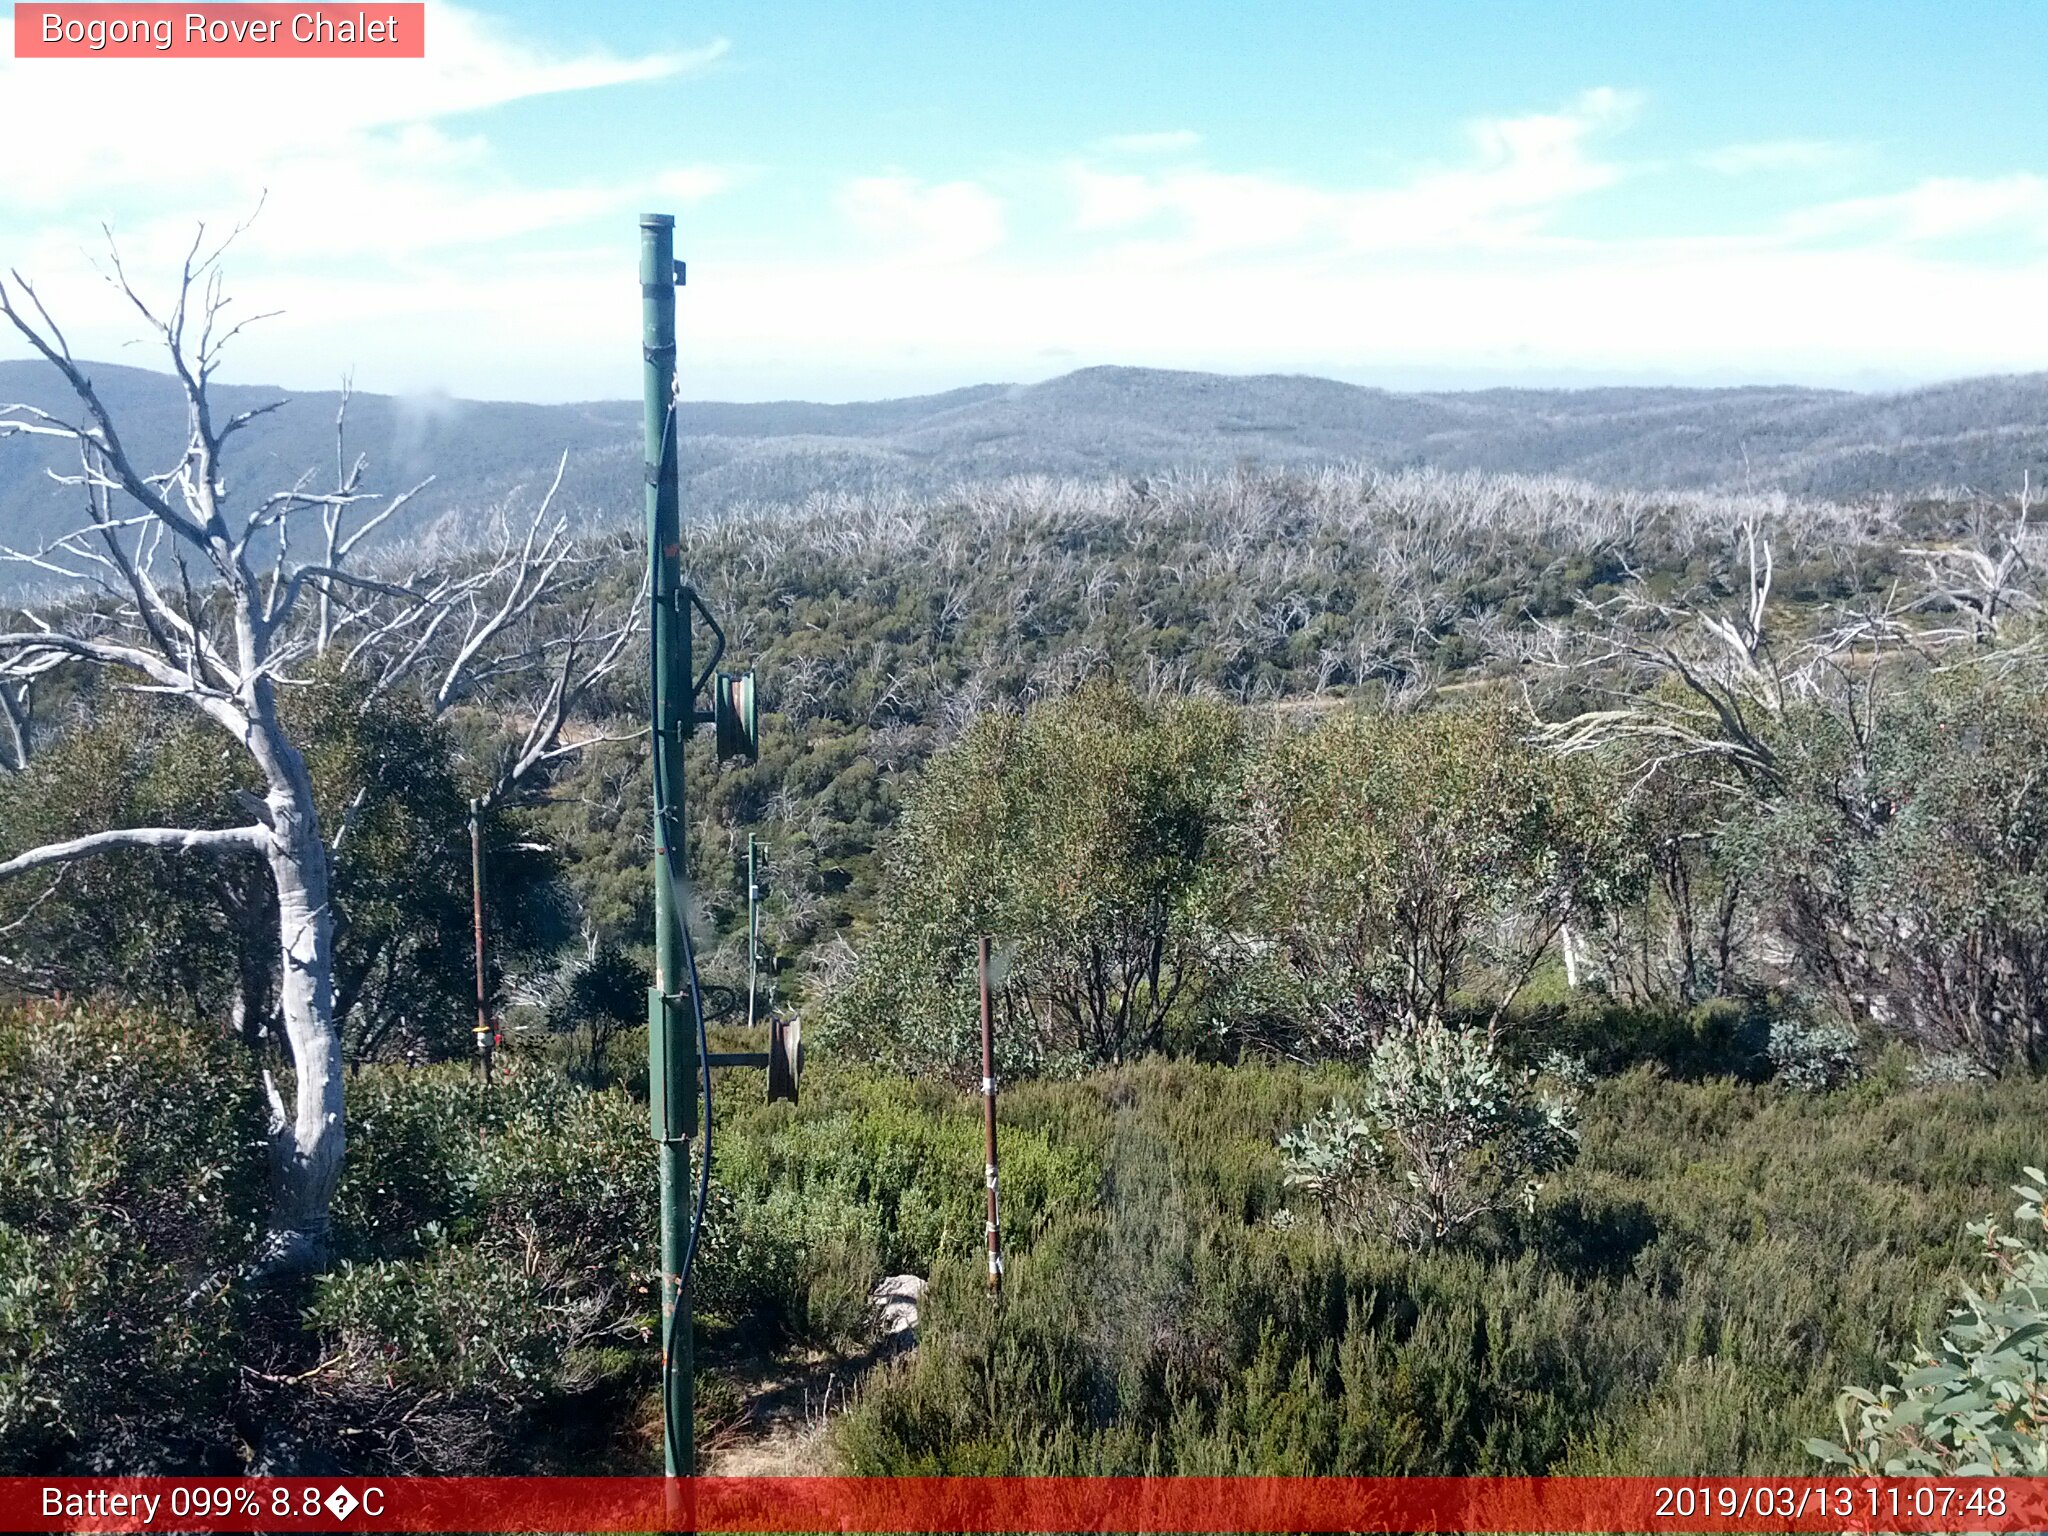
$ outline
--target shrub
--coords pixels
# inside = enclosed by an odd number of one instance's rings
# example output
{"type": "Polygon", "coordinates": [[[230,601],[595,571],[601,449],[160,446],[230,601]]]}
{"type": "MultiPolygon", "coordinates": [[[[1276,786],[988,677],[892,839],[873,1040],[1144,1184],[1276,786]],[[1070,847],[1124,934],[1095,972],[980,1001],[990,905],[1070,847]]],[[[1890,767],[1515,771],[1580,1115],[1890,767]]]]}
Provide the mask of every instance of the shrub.
{"type": "Polygon", "coordinates": [[[487,1092],[467,1067],[371,1068],[351,1080],[352,1147],[336,1202],[338,1269],[317,1280],[307,1319],[322,1354],[315,1397],[294,1406],[306,1435],[369,1465],[442,1472],[520,1465],[549,1413],[592,1392],[618,1392],[651,1375],[655,1312],[656,1200],[644,1107],[620,1092],[580,1090],[557,1068],[514,1057],[487,1092]]]}
{"type": "Polygon", "coordinates": [[[780,1188],[736,1197],[725,1195],[710,1231],[714,1248],[705,1261],[699,1295],[706,1311],[731,1321],[763,1320],[789,1339],[830,1348],[854,1348],[866,1342],[871,1326],[867,1298],[883,1270],[884,1233],[876,1210],[831,1191],[780,1188]]]}
{"type": "Polygon", "coordinates": [[[1851,1387],[1838,1400],[1841,1441],[1810,1440],[1807,1449],[1822,1461],[1888,1476],[2036,1476],[2048,1474],[2048,1209],[2048,1173],[2028,1166],[2011,1232],[2000,1231],[1992,1220],[1971,1224],[1970,1233],[1982,1241],[1988,1271],[1981,1289],[1967,1286],[1934,1347],[1918,1349],[1911,1361],[1894,1363],[1900,1381],[1873,1391],[1851,1387]]]}
{"type": "Polygon", "coordinates": [[[1772,1069],[1768,1049],[1771,1025],[1785,1009],[1781,998],[1717,998],[1691,1005],[1614,1003],[1596,997],[1579,999],[1558,1018],[1537,1021],[1535,1044],[1577,1053],[1597,1076],[1613,1076],[1648,1063],[1670,1077],[1692,1081],[1719,1076],[1755,1083],[1769,1078],[1772,1069]]]}
{"type": "Polygon", "coordinates": [[[849,1470],[859,1473],[1274,1473],[1426,1475],[1783,1475],[1809,1464],[1801,1448],[1845,1380],[1864,1379],[1937,1316],[1928,1307],[1968,1256],[1951,1212],[1983,1202],[2037,1140],[2048,1084],[2016,1078],[1930,1096],[1874,1075],[1852,1092],[1812,1097],[1724,1079],[1675,1082],[1646,1067],[1595,1084],[1581,1104],[1581,1148],[1532,1213],[1507,1212],[1457,1242],[1410,1251],[1318,1219],[1276,1224],[1286,1172],[1278,1138],[1337,1096],[1357,1103],[1361,1086],[1346,1068],[1152,1061],[1075,1083],[1038,1082],[1008,1097],[1018,1117],[1099,1158],[1099,1196],[1011,1239],[1003,1301],[990,1305],[974,1255],[955,1249],[935,1267],[915,1351],[871,1378],[837,1435],[849,1470]]]}
{"type": "Polygon", "coordinates": [[[1780,1019],[1772,1023],[1767,1051],[1776,1079],[1789,1087],[1802,1092],[1825,1092],[1855,1080],[1860,1074],[1860,1043],[1856,1030],[1838,1022],[1810,1021],[1794,1017],[1780,1019]]]}
{"type": "Polygon", "coordinates": [[[229,1447],[247,1313],[241,1283],[253,1243],[265,1178],[262,1113],[238,1046],[214,1032],[109,1008],[0,1004],[0,1465],[11,1471],[218,1471],[234,1466],[229,1447]]]}
{"type": "Polygon", "coordinates": [[[2048,759],[2048,697],[2026,673],[1961,670],[1924,678],[1886,693],[1872,720],[1861,722],[1815,707],[1787,716],[1779,745],[1788,790],[1736,824],[1753,878],[1777,900],[1784,932],[1806,977],[1852,1017],[1883,1025],[1925,1050],[1965,1053],[1987,1070],[2041,1063],[2048,1039],[2048,902],[2048,799],[2032,791],[2048,759]]]}
{"type": "Polygon", "coordinates": [[[339,1381],[382,1382],[425,1392],[463,1393],[483,1390],[503,1402],[513,1403],[523,1388],[558,1376],[564,1351],[561,1333],[552,1327],[547,1287],[500,1253],[480,1245],[451,1245],[442,1233],[430,1231],[427,1253],[411,1260],[346,1261],[322,1279],[310,1319],[337,1355],[329,1372],[339,1381]]]}
{"type": "MultiPolygon", "coordinates": [[[[850,1343],[865,1338],[867,1292],[882,1274],[906,1270],[927,1275],[942,1256],[975,1253],[983,1240],[983,1144],[980,1097],[939,1083],[919,1082],[821,1063],[807,1075],[800,1105],[767,1104],[759,1080],[740,1080],[724,1090],[716,1139],[714,1196],[728,1201],[726,1218],[715,1223],[704,1305],[728,1323],[755,1322],[807,1343],[850,1343]]],[[[1002,1097],[1002,1207],[1005,1230],[1018,1238],[1037,1232],[1057,1213],[1088,1208],[1100,1193],[1100,1167],[1090,1147],[1070,1134],[1029,1122],[1036,1084],[1002,1097]]]]}
{"type": "Polygon", "coordinates": [[[1981,1081],[1990,1076],[1983,1067],[1967,1053],[1950,1051],[1925,1052],[1914,1059],[1908,1071],[1909,1080],[1918,1087],[1934,1087],[1981,1081]]]}
{"type": "Polygon", "coordinates": [[[1352,1227],[1380,1232],[1409,1247],[1441,1242],[1478,1218],[1519,1201],[1533,1207],[1539,1176],[1566,1164],[1577,1150],[1573,1114],[1564,1101],[1536,1090],[1536,1071],[1509,1066],[1483,1032],[1431,1024],[1385,1036],[1373,1053],[1370,1084],[1357,1113],[1337,1103],[1283,1141],[1288,1161],[1287,1184],[1313,1192],[1327,1214],[1352,1227]]]}
{"type": "Polygon", "coordinates": [[[549,978],[543,994],[548,1028],[570,1038],[571,1058],[590,1087],[603,1087],[613,1078],[608,1055],[614,1045],[646,1024],[649,973],[616,943],[593,935],[581,953],[574,955],[549,978]]]}
{"type": "Polygon", "coordinates": [[[1168,1046],[1196,1012],[1219,952],[1213,906],[1221,870],[1219,831],[1245,720],[1224,705],[1187,699],[1143,700],[1121,684],[1094,682],[1016,714],[988,714],[931,764],[890,850],[888,884],[854,983],[826,1021],[833,1048],[909,1069],[978,1078],[975,935],[991,933],[1004,940],[1004,978],[998,1003],[1006,1075],[1122,1062],[1168,1046]]]}
{"type": "Polygon", "coordinates": [[[1232,832],[1250,874],[1240,922],[1262,942],[1268,989],[1298,1041],[1318,1051],[1368,1050],[1385,1035],[1472,1013],[1498,1020],[1524,986],[1563,925],[1627,896],[1642,874],[1618,791],[1588,759],[1563,757],[1537,748],[1505,713],[1437,709],[1414,715],[1349,709],[1307,730],[1278,734],[1253,760],[1232,832]]]}
{"type": "Polygon", "coordinates": [[[333,1240],[337,1258],[361,1261],[422,1251],[426,1229],[433,1226],[466,1235],[475,1210],[483,1118],[489,1107],[479,1103],[479,1087],[472,1071],[441,1067],[407,1070],[374,1067],[352,1075],[347,1085],[348,1151],[333,1205],[333,1240]]]}
{"type": "Polygon", "coordinates": [[[1545,1051],[1538,1060],[1537,1069],[1540,1078],[1547,1078],[1569,1091],[1580,1092],[1591,1087],[1597,1080],[1597,1075],[1582,1056],[1561,1048],[1554,1047],[1545,1051]]]}

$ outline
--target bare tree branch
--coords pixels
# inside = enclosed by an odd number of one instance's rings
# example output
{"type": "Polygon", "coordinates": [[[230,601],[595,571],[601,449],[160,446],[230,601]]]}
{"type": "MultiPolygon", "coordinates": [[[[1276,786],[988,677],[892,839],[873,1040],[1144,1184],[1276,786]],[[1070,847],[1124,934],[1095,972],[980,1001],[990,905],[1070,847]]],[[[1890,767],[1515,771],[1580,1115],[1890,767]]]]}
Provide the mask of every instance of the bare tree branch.
{"type": "Polygon", "coordinates": [[[176,852],[200,851],[218,854],[238,851],[260,852],[265,846],[270,830],[259,825],[232,829],[138,828],[106,831],[34,849],[0,863],[0,878],[6,878],[46,866],[78,860],[114,850],[137,849],[176,852]]]}
{"type": "Polygon", "coordinates": [[[460,694],[476,658],[516,621],[530,613],[548,590],[553,577],[574,551],[566,536],[566,520],[559,518],[541,536],[566,469],[567,453],[562,454],[552,483],[538,504],[517,553],[501,560],[492,576],[500,578],[504,596],[496,608],[488,613],[474,606],[468,631],[445,669],[433,700],[437,711],[445,710],[460,694]]]}
{"type": "Polygon", "coordinates": [[[561,659],[518,749],[511,755],[484,798],[492,808],[508,799],[546,765],[579,753],[593,740],[632,739],[628,736],[595,734],[575,741],[566,741],[563,734],[589,691],[624,662],[639,631],[647,585],[644,575],[641,587],[625,618],[606,635],[597,633],[598,617],[595,607],[585,609],[577,629],[563,649],[561,659]],[[586,644],[601,647],[593,658],[583,663],[586,644]]]}

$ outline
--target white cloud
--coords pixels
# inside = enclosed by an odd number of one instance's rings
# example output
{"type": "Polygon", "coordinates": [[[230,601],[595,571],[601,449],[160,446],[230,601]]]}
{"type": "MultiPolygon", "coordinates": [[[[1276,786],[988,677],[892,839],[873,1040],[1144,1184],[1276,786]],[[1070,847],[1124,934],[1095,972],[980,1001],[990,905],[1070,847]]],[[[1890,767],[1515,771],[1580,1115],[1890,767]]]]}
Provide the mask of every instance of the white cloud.
{"type": "Polygon", "coordinates": [[[1738,176],[1759,173],[1818,169],[1841,163],[1854,153],[1852,146],[1833,141],[1812,139],[1781,139],[1731,144],[1702,154],[1696,158],[1701,166],[1723,175],[1738,176]]]}
{"type": "Polygon", "coordinates": [[[1173,227],[1138,248],[1191,259],[1227,251],[1295,245],[1332,223],[1342,204],[1318,189],[1272,177],[1191,170],[1155,175],[1099,171],[1079,165],[1071,173],[1077,228],[1086,231],[1130,230],[1165,217],[1173,227]]]}
{"type": "Polygon", "coordinates": [[[2035,368],[2048,358],[2048,311],[2038,304],[2044,265],[1989,272],[1904,251],[1615,247],[1556,259],[1444,264],[1419,254],[1338,264],[1259,255],[1171,269],[1096,263],[1064,269],[980,263],[916,274],[883,263],[840,271],[759,269],[736,274],[693,324],[693,396],[717,395],[719,379],[790,375],[775,392],[820,393],[839,380],[892,375],[901,391],[979,380],[1043,378],[1055,353],[1058,369],[1109,362],[1238,371],[1303,371],[1364,380],[1420,371],[1471,376],[1699,377],[1834,382],[1857,376],[1928,377],[2035,368]]]}
{"type": "Polygon", "coordinates": [[[906,175],[896,173],[850,180],[839,189],[836,207],[858,234],[899,260],[921,265],[958,263],[986,254],[1003,242],[1005,223],[1003,202],[981,185],[966,180],[929,185],[906,175]]]}
{"type": "Polygon", "coordinates": [[[697,393],[766,375],[868,381],[845,389],[921,389],[1110,361],[1240,371],[1297,370],[1365,380],[1402,376],[1770,379],[1826,383],[1876,378],[1894,381],[2040,368],[2048,361],[2048,258],[2033,238],[2048,231],[2048,177],[1937,178],[1886,195],[1822,204],[1750,233],[1707,222],[1622,238],[1558,232],[1569,209],[1630,173],[1600,142],[1638,110],[1633,94],[1598,90],[1557,111],[1474,123],[1465,162],[1422,169],[1387,186],[1336,188],[1203,166],[1129,167],[1090,158],[1065,168],[1073,239],[1058,261],[1036,265],[995,253],[929,272],[878,259],[821,270],[795,264],[737,273],[704,324],[694,356],[707,374],[697,393]],[[1997,264],[1969,259],[1949,241],[2007,232],[2019,235],[1997,264]]]}
{"type": "Polygon", "coordinates": [[[347,159],[368,146],[393,144],[396,130],[534,98],[670,76],[709,64],[728,50],[722,40],[692,52],[627,57],[600,51],[556,58],[460,6],[440,2],[431,9],[427,57],[418,60],[0,59],[0,141],[23,147],[7,168],[9,201],[16,213],[111,206],[191,208],[197,202],[246,200],[249,191],[347,159]]]}
{"type": "MultiPolygon", "coordinates": [[[[371,259],[389,262],[464,246],[483,246],[585,220],[635,198],[635,189],[601,181],[537,184],[500,160],[480,134],[448,123],[481,110],[553,95],[665,78],[704,67],[728,51],[722,40],[690,52],[627,56],[601,51],[554,55],[457,4],[439,3],[430,9],[427,56],[419,60],[0,59],[0,141],[22,147],[8,164],[8,200],[0,224],[15,257],[32,255],[61,229],[73,265],[81,233],[118,208],[118,234],[139,268],[159,263],[188,242],[197,220],[227,225],[246,217],[262,199],[266,210],[238,247],[242,263],[371,259]]],[[[685,173],[672,194],[711,187],[720,173],[703,168],[685,173]]]]}
{"type": "Polygon", "coordinates": [[[1621,178],[1621,168],[1590,155],[1591,142],[1631,121],[1641,106],[1640,95],[1604,87],[1587,91],[1559,112],[1482,120],[1469,129],[1477,154],[1475,165],[1423,175],[1401,189],[1360,195],[1347,223],[1354,247],[1386,249],[1453,243],[1511,243],[1536,233],[1551,216],[1575,199],[1611,186],[1621,178]]]}
{"type": "MultiPolygon", "coordinates": [[[[413,299],[446,275],[504,265],[517,241],[574,241],[593,219],[630,216],[651,193],[680,204],[719,193],[735,178],[725,167],[679,164],[657,177],[541,175],[497,152],[471,114],[541,98],[680,76],[712,65],[729,51],[722,40],[688,51],[629,55],[599,49],[565,53],[528,41],[489,19],[444,0],[429,8],[427,56],[418,60],[0,59],[0,141],[15,145],[0,213],[0,258],[38,278],[82,351],[112,356],[132,334],[87,265],[106,257],[97,229],[110,209],[125,265],[152,294],[191,242],[198,222],[220,233],[264,209],[235,245],[229,273],[245,308],[289,312],[246,338],[244,358],[278,355],[276,339],[341,320],[345,335],[332,368],[363,360],[377,319],[421,314],[413,299]]],[[[461,340],[442,332],[441,346],[456,354],[461,340]]]]}
{"type": "MultiPolygon", "coordinates": [[[[1489,379],[1540,376],[1757,379],[1832,382],[1864,375],[1920,378],[2039,368],[2048,357],[2048,310],[2040,305],[2048,261],[1987,270],[1906,249],[1716,248],[1675,244],[1588,251],[1552,259],[1444,263],[1423,255],[1370,255],[1342,264],[1255,253],[1177,269],[1078,261],[1069,267],[992,259],[916,266],[888,257],[698,268],[681,300],[686,397],[845,397],[1024,379],[1104,361],[1238,371],[1301,371],[1369,381],[1419,372],[1489,379]]],[[[347,274],[294,281],[289,313],[249,334],[237,375],[318,387],[355,360],[359,388],[402,391],[442,385],[459,396],[551,399],[627,398],[638,390],[638,307],[626,301],[616,252],[464,271],[436,262],[408,286],[347,274]]]]}
{"type": "MultiPolygon", "coordinates": [[[[692,283],[683,298],[685,392],[692,398],[896,394],[1108,361],[1241,371],[1298,370],[1372,381],[1428,370],[1438,376],[1720,377],[1831,382],[1873,374],[1897,379],[2043,367],[2048,358],[2048,177],[1942,178],[1812,207],[1746,234],[1705,222],[1604,239],[1571,215],[1634,169],[1609,140],[1638,110],[1631,93],[1601,89],[1548,112],[1479,120],[1444,159],[1370,186],[1219,168],[1195,145],[1122,160],[1100,143],[1057,171],[1051,211],[1025,177],[935,180],[906,169],[841,181],[819,201],[839,236],[786,241],[781,258],[737,263],[694,241],[692,283]],[[2003,238],[1997,262],[1969,259],[1958,241],[2003,238]]],[[[250,146],[259,170],[138,193],[135,243],[189,240],[191,211],[274,188],[272,205],[231,274],[246,308],[287,310],[241,342],[234,375],[317,387],[353,363],[362,389],[545,399],[627,397],[638,391],[638,307],[630,285],[630,218],[652,193],[679,203],[723,193],[741,172],[686,163],[631,187],[606,181],[521,186],[477,129],[434,103],[467,98],[447,86],[407,115],[369,105],[327,138],[293,115],[275,146],[250,146]]],[[[499,43],[492,92],[569,79],[641,78],[647,59],[551,61],[499,43]]],[[[38,218],[22,264],[76,270],[80,219],[38,218]]],[[[51,289],[65,319],[109,313],[103,291],[51,289]]],[[[73,327],[83,352],[151,361],[120,352],[73,327]]],[[[101,181],[79,207],[125,203],[101,181]]],[[[0,62],[0,116],[14,112],[6,69],[0,62]]],[[[1702,160],[1662,168],[1708,182],[1702,160]]],[[[773,232],[744,231],[756,252],[773,232]]]]}
{"type": "Polygon", "coordinates": [[[684,204],[696,203],[730,189],[740,179],[731,169],[709,166],[682,167],[659,175],[651,183],[652,191],[666,200],[684,204]]]}
{"type": "Polygon", "coordinates": [[[1601,88],[1584,92],[1561,111],[1477,120],[1467,128],[1472,154],[1464,165],[1426,170],[1390,187],[1332,189],[1276,176],[1187,167],[1157,172],[1105,170],[1086,162],[1069,167],[1077,230],[1141,232],[1122,250],[1125,257],[1164,262],[1206,260],[1227,252],[1320,245],[1352,252],[1465,248],[1526,242],[1572,200],[1614,184],[1621,168],[1591,155],[1592,141],[1629,121],[1641,102],[1634,93],[1601,88]]]}
{"type": "Polygon", "coordinates": [[[1797,240],[1851,236],[1916,244],[1968,239],[2004,234],[2035,243],[2048,243],[2048,177],[2025,172],[1993,178],[1942,177],[1926,179],[1901,192],[1832,202],[1799,212],[1786,222],[1786,235],[1797,240]]]}

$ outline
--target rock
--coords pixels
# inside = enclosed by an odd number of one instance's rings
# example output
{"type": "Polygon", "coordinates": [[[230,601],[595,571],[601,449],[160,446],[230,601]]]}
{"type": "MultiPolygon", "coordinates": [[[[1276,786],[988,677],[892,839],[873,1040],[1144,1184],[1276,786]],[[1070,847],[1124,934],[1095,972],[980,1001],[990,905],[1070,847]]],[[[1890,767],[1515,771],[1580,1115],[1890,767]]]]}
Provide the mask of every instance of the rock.
{"type": "Polygon", "coordinates": [[[877,1316],[884,1335],[897,1335],[913,1331],[919,1319],[919,1308],[927,1282],[914,1274],[901,1274],[883,1278],[870,1292],[869,1305],[877,1316]]]}

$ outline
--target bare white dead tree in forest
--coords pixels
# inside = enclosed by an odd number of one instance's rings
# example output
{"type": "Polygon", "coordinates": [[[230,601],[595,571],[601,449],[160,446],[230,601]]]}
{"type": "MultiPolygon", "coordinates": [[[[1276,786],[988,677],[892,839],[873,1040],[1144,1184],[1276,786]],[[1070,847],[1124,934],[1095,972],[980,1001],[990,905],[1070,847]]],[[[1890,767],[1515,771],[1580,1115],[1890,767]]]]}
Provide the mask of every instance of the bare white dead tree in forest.
{"type": "MultiPolygon", "coordinates": [[[[2040,611],[2028,554],[2039,539],[2029,531],[2030,480],[2009,527],[1982,529],[1974,542],[1900,551],[1921,561],[1921,581],[1911,590],[1892,589],[1881,602],[1786,637],[1770,611],[1776,563],[1771,539],[1753,511],[1738,529],[1745,589],[1731,612],[1658,599],[1641,580],[1607,604],[1587,604],[1601,624],[1572,631],[1546,625],[1546,645],[1522,648],[1521,658],[1559,671],[1614,675],[1613,703],[1558,722],[1538,722],[1539,735],[1566,753],[1631,747],[1647,776],[1679,760],[1708,760],[1731,768],[1737,781],[1769,790],[1783,787],[1773,728],[1796,703],[1827,699],[1843,711],[1858,741],[1873,729],[1889,661],[1910,655],[1935,664],[1960,646],[2006,638],[2012,619],[2040,611]]],[[[2032,643],[2004,645],[2003,659],[2033,653],[2032,643]]]]}
{"type": "MultiPolygon", "coordinates": [[[[1919,581],[1899,580],[1865,607],[1843,607],[1824,619],[1772,611],[1775,554],[1759,517],[1745,517],[1738,534],[1743,589],[1724,609],[1658,598],[1642,580],[1609,602],[1583,605],[1602,623],[1570,630],[1552,625],[1542,646],[1525,648],[1518,659],[1606,695],[1606,702],[1562,720],[1545,720],[1531,701],[1535,735],[1562,753],[1613,752],[1633,767],[1638,795],[1660,777],[1665,799],[1652,799],[1653,867],[1668,908],[1668,950],[1688,992],[1702,970],[1721,979],[1729,973],[1739,906],[1760,884],[1780,886],[1773,911],[1752,918],[1775,928],[1779,947],[1859,1013],[1873,1018],[1925,1016],[1917,1000],[1934,989],[1899,992],[1896,978],[1915,952],[1940,975],[1946,956],[1914,914],[1889,929],[1846,895],[1848,876],[1809,877],[1800,857],[1716,869],[1703,851],[1725,827],[1748,821],[1748,839],[1790,805],[1792,826],[1815,807],[1827,817],[1829,850],[1876,850],[1894,824],[1902,799],[1883,767],[1900,728],[1899,701],[1925,678],[1964,667],[1988,671],[2038,665],[2039,589],[2029,560],[2030,486],[2010,519],[1982,521],[1971,539],[1944,546],[1899,550],[1920,563],[1919,581]]],[[[1650,966],[1648,908],[1642,925],[1609,951],[1650,966]]]]}
{"type": "MultiPolygon", "coordinates": [[[[344,607],[329,587],[321,589],[315,629],[315,654],[335,653],[373,679],[365,703],[400,689],[413,691],[435,719],[466,705],[491,706],[523,733],[502,755],[479,802],[488,810],[540,781],[546,769],[597,741],[628,738],[605,733],[570,734],[570,725],[596,686],[628,660],[645,605],[645,575],[638,598],[623,604],[603,591],[600,580],[614,561],[580,546],[555,504],[568,464],[564,453],[547,490],[523,521],[502,505],[492,517],[480,552],[470,551],[467,578],[437,591],[432,602],[407,606],[375,602],[344,607]]],[[[342,505],[325,508],[322,521],[323,565],[336,566],[397,509],[397,499],[352,527],[342,505]]],[[[338,483],[356,496],[367,460],[347,458],[345,433],[348,396],[345,390],[336,425],[338,483]]]]}
{"type": "Polygon", "coordinates": [[[55,662],[46,662],[42,669],[26,666],[15,676],[0,676],[0,773],[18,773],[26,768],[32,749],[35,688],[37,670],[47,670],[55,662]]]}
{"type": "Polygon", "coordinates": [[[1726,767],[1741,781],[1776,786],[1781,773],[1771,727],[1797,699],[1811,695],[1820,676],[1869,632],[1870,620],[1860,620],[1795,644],[1780,644],[1769,614],[1776,565],[1770,540],[1753,514],[1740,527],[1746,586],[1736,612],[1712,612],[1657,599],[1639,584],[1597,608],[1605,628],[1589,636],[1548,625],[1552,667],[1615,672],[1620,677],[1612,707],[1588,710],[1561,722],[1539,724],[1539,734],[1555,749],[1570,755],[1624,744],[1634,749],[1645,777],[1675,762],[1702,758],[1726,767]],[[1649,686],[1661,678],[1676,685],[1660,694],[1649,686]]]}
{"type": "Polygon", "coordinates": [[[2016,512],[2009,526],[1980,531],[1976,541],[1933,547],[1908,548],[1902,552],[1923,562],[1923,589],[1920,606],[1939,609],[1958,616],[1958,622],[1944,637],[1982,643],[1999,636],[2013,618],[2040,612],[2040,598],[2030,585],[2043,534],[2031,526],[2032,490],[2030,471],[2023,477],[2016,512]]]}
{"type": "Polygon", "coordinates": [[[580,559],[548,497],[510,546],[436,571],[369,570],[351,557],[421,489],[386,497],[363,490],[364,460],[349,461],[339,427],[334,488],[312,490],[311,477],[261,498],[231,493],[223,455],[237,435],[284,400],[220,416],[209,391],[224,348],[253,319],[231,320],[218,263],[233,235],[208,249],[203,228],[184,258],[168,309],[144,300],[113,253],[108,279],[160,342],[186,403],[186,440],[178,460],[157,472],[144,470],[54,317],[19,272],[0,282],[0,313],[65,382],[75,405],[65,414],[23,403],[0,406],[0,435],[54,438],[76,447],[78,471],[57,478],[79,489],[86,513],[81,527],[36,549],[6,550],[5,557],[87,586],[88,596],[0,621],[0,751],[26,758],[25,689],[54,666],[100,667],[116,686],[163,697],[195,711],[236,742],[261,779],[264,793],[239,797],[250,819],[240,827],[120,827],[24,851],[0,863],[0,879],[127,848],[261,857],[277,896],[277,1014],[292,1067],[289,1086],[261,1072],[271,1111],[272,1195],[262,1265],[285,1272],[323,1262],[331,1201],[344,1156],[343,1067],[333,984],[332,860],[346,828],[323,829],[306,761],[279,714],[279,694],[325,657],[373,669],[379,689],[424,685],[440,711],[475,687],[540,686],[526,738],[490,790],[498,798],[568,750],[563,731],[584,692],[625,658],[638,615],[592,602],[565,638],[534,639],[520,629],[580,559]]]}

